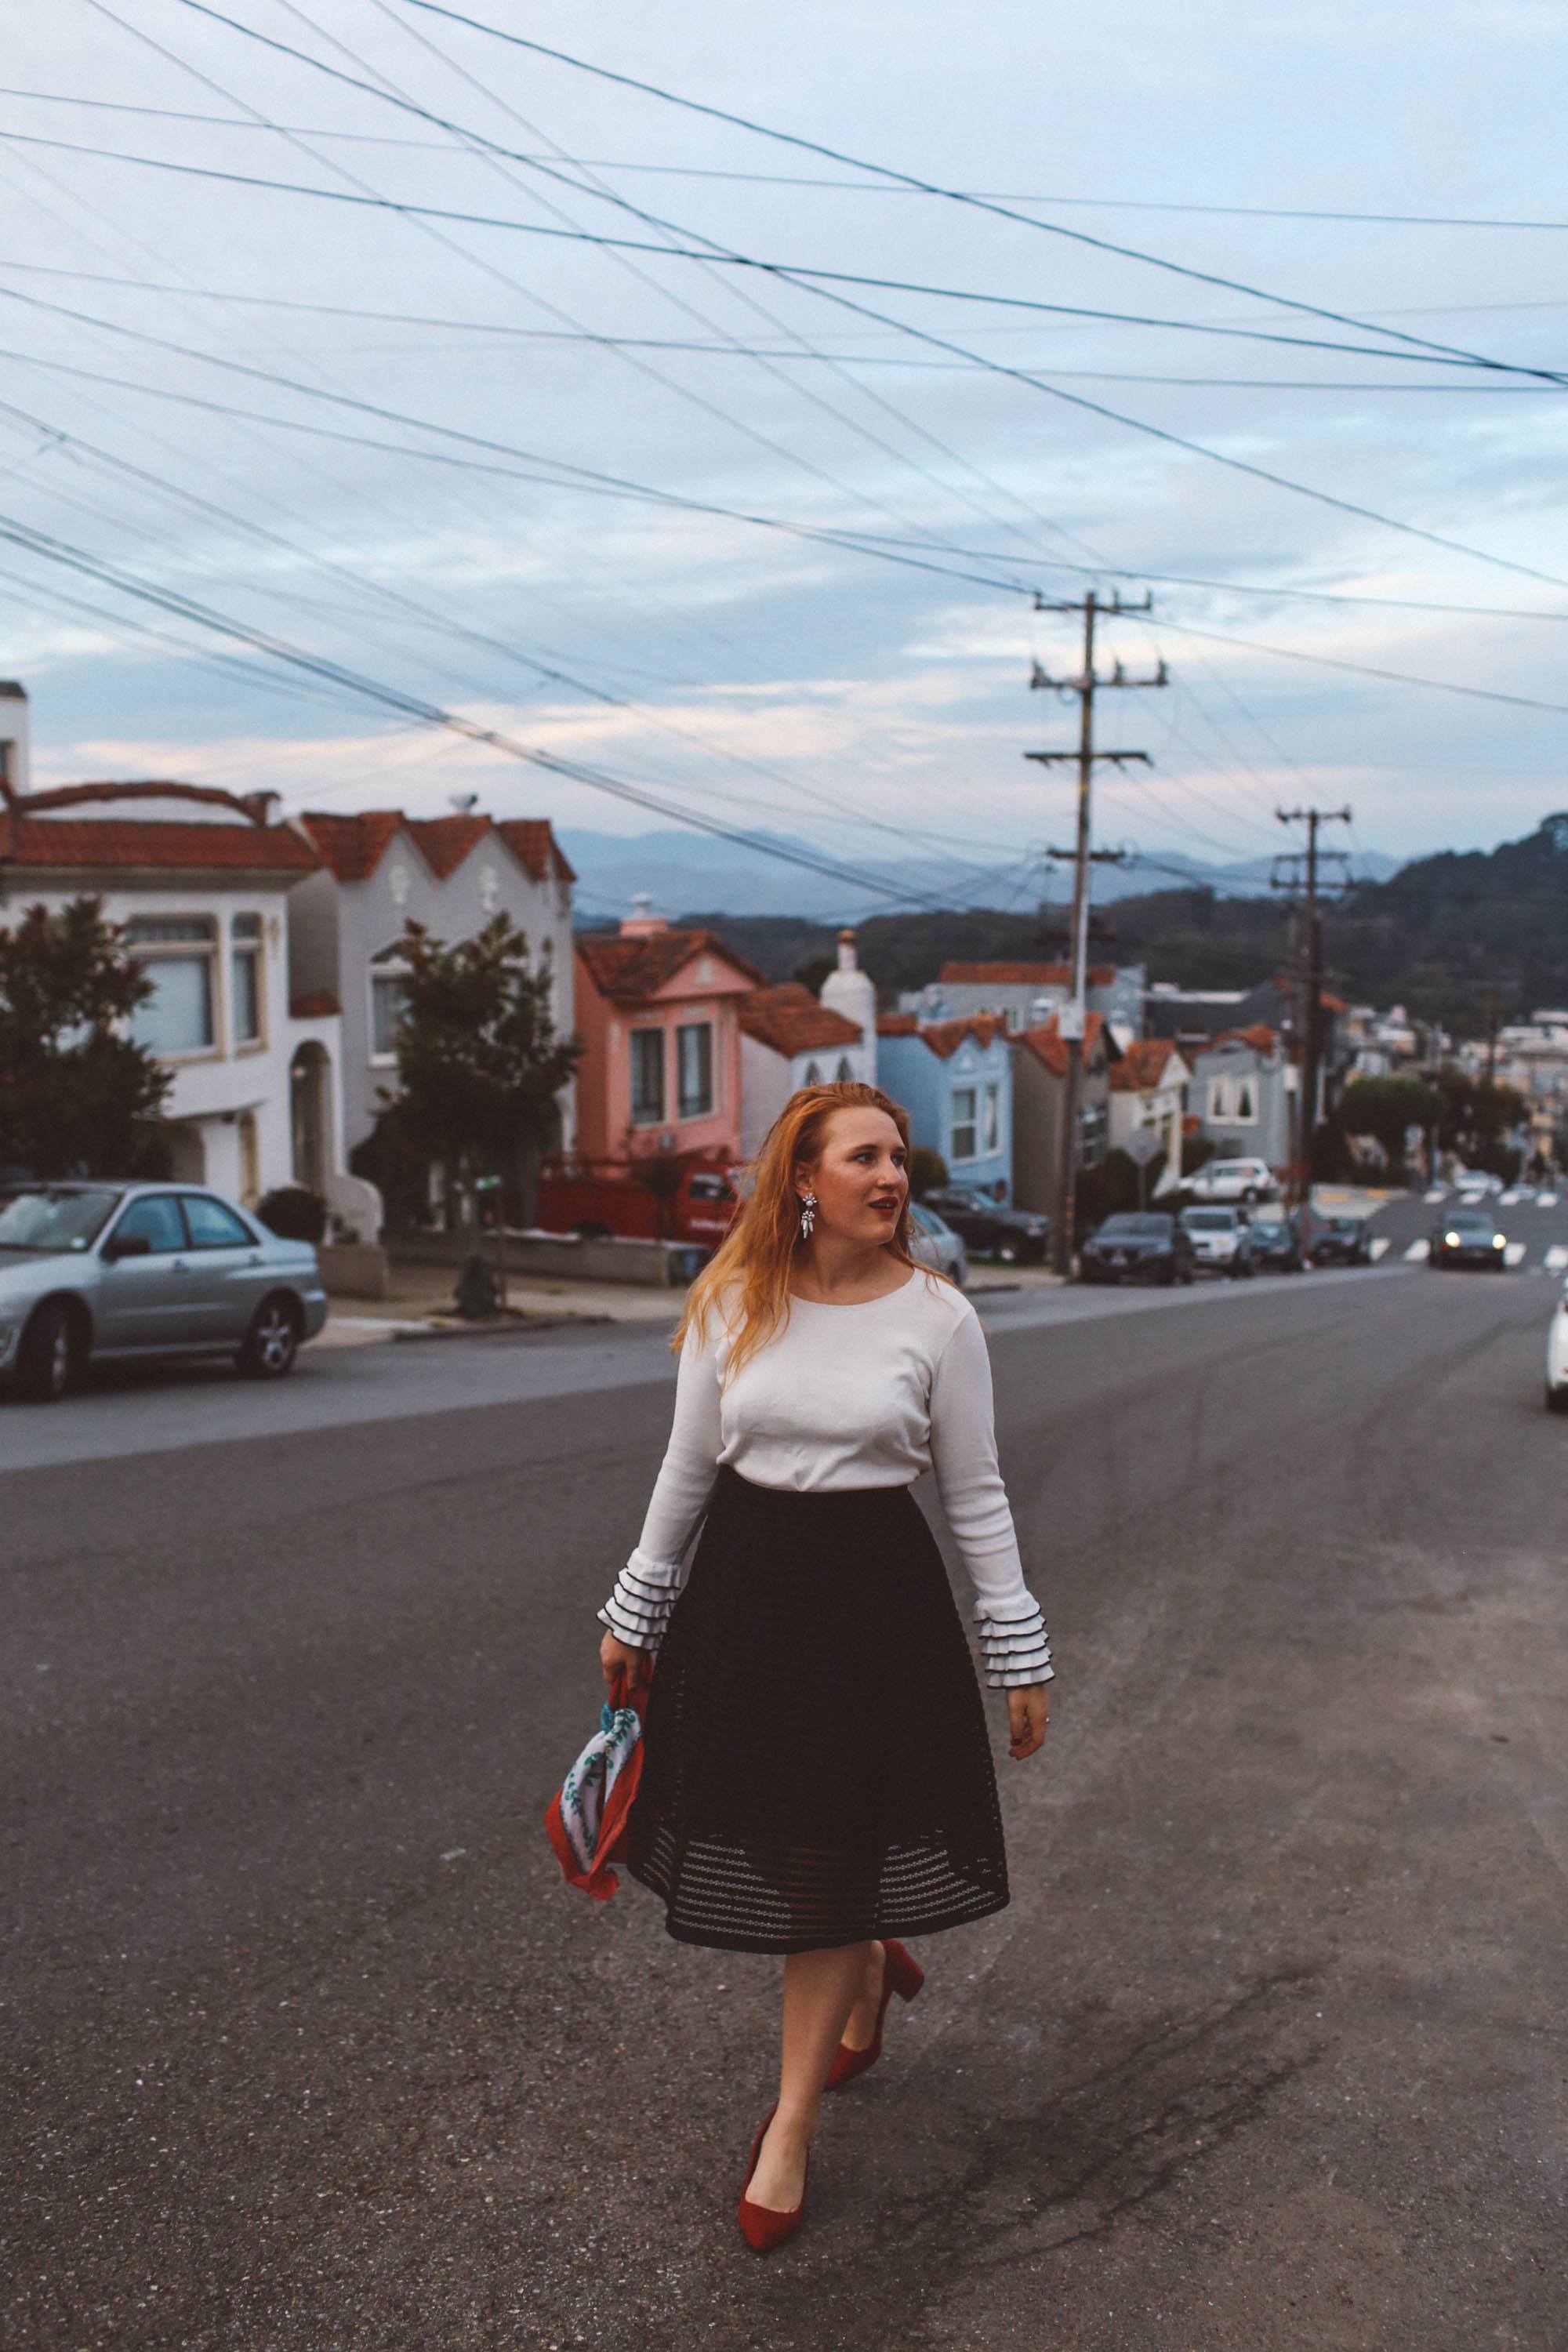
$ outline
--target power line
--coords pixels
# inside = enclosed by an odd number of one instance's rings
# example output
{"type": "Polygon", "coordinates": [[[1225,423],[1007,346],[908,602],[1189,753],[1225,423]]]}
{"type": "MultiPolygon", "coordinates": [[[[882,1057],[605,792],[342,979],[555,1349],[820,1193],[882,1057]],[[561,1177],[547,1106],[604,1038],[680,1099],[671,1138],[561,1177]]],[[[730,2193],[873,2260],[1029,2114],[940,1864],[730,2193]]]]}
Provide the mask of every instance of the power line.
{"type": "MultiPolygon", "coordinates": [[[[967,190],[961,193],[982,201],[1072,209],[1132,211],[1234,217],[1470,229],[1568,232],[1568,221],[1506,217],[1348,211],[1312,207],[1266,206],[989,190],[967,190]]],[[[0,96],[229,129],[269,128],[313,138],[431,152],[445,152],[444,142],[314,125],[257,125],[239,117],[0,86],[0,96]]],[[[579,159],[584,167],[634,173],[876,195],[924,194],[923,188],[868,184],[865,181],[600,157],[579,159]]]]}
{"type": "MultiPolygon", "coordinates": [[[[405,4],[448,19],[490,37],[548,58],[578,72],[631,89],[675,107],[716,120],[755,135],[812,153],[924,194],[980,210],[1021,226],[1165,272],[1362,331],[1369,331],[1364,320],[1331,310],[1268,291],[1240,281],[1013,211],[997,200],[955,190],[683,96],[472,17],[434,0],[405,0],[405,4]]],[[[1501,364],[1388,328],[1370,329],[1431,352],[1444,352],[1488,367],[1501,364]]],[[[209,16],[220,15],[203,0],[182,0],[182,4],[209,16]]]]}
{"type": "MultiPolygon", "coordinates": [[[[385,211],[409,218],[439,221],[662,258],[721,263],[817,290],[817,282],[919,295],[1036,314],[1206,335],[1404,362],[1423,357],[1428,364],[1528,376],[1553,385],[1568,385],[1568,374],[1427,346],[1411,353],[1265,330],[1111,310],[805,265],[769,261],[717,248],[683,247],[468,210],[319,186],[49,138],[0,127],[0,139],[15,145],[42,148],[128,164],[148,170],[350,206],[385,211]]],[[[868,310],[863,314],[903,334],[918,331],[868,310]]],[[[952,345],[952,350],[981,369],[998,365],[952,345]]],[[[584,193],[602,194],[581,182],[573,184],[584,193]]],[[[1374,326],[1369,331],[1394,334],[1396,331],[1374,326]]]]}
{"type": "MultiPolygon", "coordinates": [[[[314,680],[560,776],[785,863],[844,881],[910,908],[930,908],[935,903],[929,894],[911,892],[864,870],[856,869],[692,811],[601,770],[524,744],[501,730],[485,727],[457,713],[226,615],[179,593],[142,580],[10,517],[0,515],[0,539],[236,642],[245,644],[314,680]]],[[[1016,860],[995,870],[1011,872],[1016,860]]]]}

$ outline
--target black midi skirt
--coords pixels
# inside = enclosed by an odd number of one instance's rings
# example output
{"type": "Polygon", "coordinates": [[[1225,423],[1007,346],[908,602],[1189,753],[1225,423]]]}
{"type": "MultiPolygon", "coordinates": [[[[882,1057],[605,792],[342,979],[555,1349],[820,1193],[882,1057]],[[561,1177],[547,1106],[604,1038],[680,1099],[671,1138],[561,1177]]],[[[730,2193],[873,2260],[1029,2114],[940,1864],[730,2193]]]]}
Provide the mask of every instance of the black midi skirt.
{"type": "Polygon", "coordinates": [[[664,1633],[646,1707],[642,1779],[629,1819],[628,1869],[665,1902],[668,1933],[684,1942],[781,1954],[944,1929],[998,1911],[1009,1901],[1005,1847],[982,1696],[939,1549],[908,1486],[808,1493],[759,1486],[722,1466],[689,1576],[664,1633]]]}

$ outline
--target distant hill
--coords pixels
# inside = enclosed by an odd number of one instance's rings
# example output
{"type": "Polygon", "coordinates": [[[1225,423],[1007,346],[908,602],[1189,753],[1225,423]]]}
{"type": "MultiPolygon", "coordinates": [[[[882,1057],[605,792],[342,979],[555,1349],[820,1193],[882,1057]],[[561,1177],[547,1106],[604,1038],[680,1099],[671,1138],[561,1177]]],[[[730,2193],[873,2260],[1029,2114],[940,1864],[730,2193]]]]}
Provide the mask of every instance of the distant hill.
{"type": "MultiPolygon", "coordinates": [[[[584,917],[609,919],[612,910],[628,912],[635,895],[647,891],[661,911],[721,906],[731,917],[796,917],[826,925],[853,922],[889,909],[888,897],[874,887],[843,883],[722,839],[677,828],[652,829],[631,835],[563,827],[557,837],[579,877],[584,917]]],[[[1268,887],[1269,860],[1206,864],[1174,853],[1153,863],[1139,858],[1097,871],[1097,898],[1106,900],[1167,889],[1172,878],[1226,896],[1251,894],[1268,887]]],[[[759,827],[757,832],[786,850],[816,854],[917,897],[952,903],[965,895],[965,876],[949,861],[929,857],[868,857],[759,827]]],[[[1373,856],[1365,866],[1373,879],[1398,870],[1396,861],[1373,856]]],[[[973,863],[982,866],[999,864],[1006,853],[976,849],[973,863]]]]}
{"type": "MultiPolygon", "coordinates": [[[[1567,813],[1547,817],[1531,835],[1488,852],[1440,853],[1396,868],[1385,879],[1363,882],[1325,911],[1325,965],[1330,983],[1355,1002],[1403,1003],[1413,1013],[1472,1035],[1485,1027],[1487,990],[1495,984],[1503,1020],[1548,1005],[1568,1005],[1568,816],[1567,813]]],[[[1285,899],[1259,890],[1260,875],[1249,885],[1209,879],[1105,900],[1097,878],[1097,955],[1149,967],[1151,974],[1189,987],[1246,987],[1282,968],[1291,950],[1291,918],[1285,899]]],[[[868,912],[857,922],[861,963],[889,993],[931,982],[946,960],[1036,959],[1062,953],[1063,906],[1031,911],[868,912]]],[[[839,914],[815,916],[781,866],[784,910],[748,909],[713,892],[667,890],[662,910],[713,928],[773,979],[805,969],[812,979],[833,955],[839,914]]],[[[702,877],[687,865],[687,884],[728,870],[721,856],[702,877]]],[[[687,845],[687,836],[664,835],[643,838],[687,845]]],[[[562,836],[575,865],[574,835],[562,836]]]]}

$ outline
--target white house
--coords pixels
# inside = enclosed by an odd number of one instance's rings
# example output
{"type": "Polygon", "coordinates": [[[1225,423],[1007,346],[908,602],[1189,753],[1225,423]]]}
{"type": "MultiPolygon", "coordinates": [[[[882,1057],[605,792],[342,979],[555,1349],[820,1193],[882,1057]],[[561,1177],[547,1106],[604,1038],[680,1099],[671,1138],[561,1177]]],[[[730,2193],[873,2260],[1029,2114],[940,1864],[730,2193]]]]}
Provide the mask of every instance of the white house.
{"type": "MultiPolygon", "coordinates": [[[[297,997],[341,1005],[342,1022],[344,1129],[349,1151],[371,1133],[379,1111],[379,1091],[391,1087],[395,1066],[394,1039],[405,992],[400,946],[409,919],[448,943],[471,937],[502,912],[525,934],[534,958],[547,959],[552,976],[552,1012],[559,1035],[574,1034],[573,872],[545,820],[497,821],[479,813],[416,821],[393,809],[346,814],[306,813],[298,819],[299,836],[311,850],[311,870],[293,896],[290,970],[297,997]]],[[[575,1149],[575,1085],[562,1093],[560,1150],[575,1149]]]]}
{"type": "Polygon", "coordinates": [[[1111,1064],[1109,1073],[1109,1142],[1111,1149],[1126,1150],[1135,1131],[1152,1130],[1160,1144],[1160,1155],[1149,1161],[1148,1194],[1156,1198],[1180,1185],[1182,1175],[1182,1142],[1185,1092],[1194,1074],[1171,1039],[1133,1039],[1123,1045],[1121,1060],[1111,1064]]]}
{"type": "Polygon", "coordinates": [[[857,1023],[822,1003],[798,982],[754,989],[737,1001],[736,1014],[741,1035],[741,1152],[748,1161],[754,1157],[773,1123],[794,1092],[800,1087],[832,1080],[865,1078],[874,1083],[876,1055],[875,1030],[868,1045],[857,1023]]]}
{"type": "Polygon", "coordinates": [[[0,924],[37,902],[54,909],[84,894],[96,897],[155,987],[131,1026],[173,1076],[163,1112],[174,1174],[251,1202],[276,1186],[297,1181],[323,1195],[342,1234],[374,1239],[381,1208],[374,1189],[344,1173],[340,1022],[333,998],[289,995],[290,895],[321,869],[310,843],[288,825],[270,821],[271,793],[238,797],[215,788],[154,781],[89,782],[31,794],[22,789],[26,738],[12,728],[0,765],[0,924]]]}

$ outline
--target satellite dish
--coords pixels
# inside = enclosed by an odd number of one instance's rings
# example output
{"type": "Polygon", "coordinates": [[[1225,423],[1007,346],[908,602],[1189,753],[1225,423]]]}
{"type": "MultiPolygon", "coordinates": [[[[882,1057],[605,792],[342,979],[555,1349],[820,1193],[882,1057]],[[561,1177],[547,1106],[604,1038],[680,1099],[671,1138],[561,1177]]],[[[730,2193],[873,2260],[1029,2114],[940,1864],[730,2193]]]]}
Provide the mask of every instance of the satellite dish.
{"type": "Polygon", "coordinates": [[[453,810],[460,814],[469,814],[479,805],[479,794],[476,792],[448,795],[448,802],[453,810]]]}

